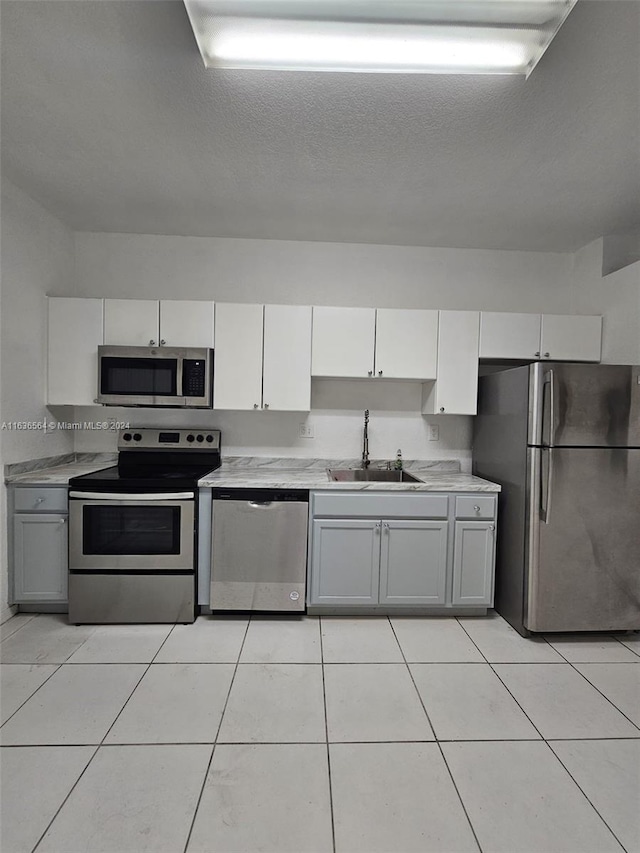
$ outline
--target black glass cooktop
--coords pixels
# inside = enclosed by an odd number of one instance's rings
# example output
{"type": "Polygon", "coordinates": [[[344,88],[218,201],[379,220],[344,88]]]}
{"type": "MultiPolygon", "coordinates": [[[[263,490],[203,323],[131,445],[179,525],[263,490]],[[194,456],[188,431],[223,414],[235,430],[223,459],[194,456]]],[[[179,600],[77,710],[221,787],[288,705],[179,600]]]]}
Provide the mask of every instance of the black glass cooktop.
{"type": "Polygon", "coordinates": [[[73,478],[68,482],[71,488],[95,491],[123,491],[127,492],[138,491],[189,489],[195,488],[199,479],[212,470],[220,466],[218,464],[174,466],[163,468],[159,466],[121,467],[115,466],[73,478]]]}

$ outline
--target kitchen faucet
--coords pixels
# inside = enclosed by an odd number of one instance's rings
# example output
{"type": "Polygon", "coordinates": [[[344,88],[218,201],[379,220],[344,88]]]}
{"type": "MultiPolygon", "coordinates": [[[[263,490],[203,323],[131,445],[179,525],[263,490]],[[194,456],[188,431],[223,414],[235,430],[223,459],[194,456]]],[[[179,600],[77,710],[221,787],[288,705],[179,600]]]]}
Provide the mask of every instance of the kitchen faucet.
{"type": "Polygon", "coordinates": [[[362,467],[365,469],[369,467],[370,463],[369,457],[368,436],[369,410],[365,410],[364,415],[363,447],[362,456],[362,467]]]}

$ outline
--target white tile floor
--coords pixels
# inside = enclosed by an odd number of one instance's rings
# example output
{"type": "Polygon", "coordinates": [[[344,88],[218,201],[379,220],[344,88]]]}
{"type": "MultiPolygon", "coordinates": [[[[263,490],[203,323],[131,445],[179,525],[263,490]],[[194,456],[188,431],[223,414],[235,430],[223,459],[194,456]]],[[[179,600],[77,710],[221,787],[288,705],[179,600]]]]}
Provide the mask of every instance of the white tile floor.
{"type": "Polygon", "coordinates": [[[15,617],[2,627],[1,659],[2,767],[0,849],[4,853],[160,853],[252,853],[257,850],[278,853],[455,853],[599,853],[640,851],[640,648],[636,635],[523,639],[498,616],[457,619],[330,619],[200,618],[194,626],[68,626],[63,616],[15,617]]]}

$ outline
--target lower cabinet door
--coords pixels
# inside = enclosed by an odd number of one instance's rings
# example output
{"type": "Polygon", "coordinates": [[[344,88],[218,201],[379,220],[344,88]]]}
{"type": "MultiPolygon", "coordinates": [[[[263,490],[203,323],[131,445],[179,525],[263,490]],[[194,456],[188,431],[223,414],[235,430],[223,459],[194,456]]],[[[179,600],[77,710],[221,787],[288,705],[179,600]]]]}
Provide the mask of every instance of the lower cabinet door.
{"type": "Polygon", "coordinates": [[[378,585],[380,562],[380,522],[354,519],[316,519],[313,523],[313,535],[310,577],[310,604],[327,605],[373,605],[378,603],[378,585]]]}
{"type": "Polygon", "coordinates": [[[447,568],[447,543],[448,523],[444,521],[383,521],[381,535],[381,555],[379,600],[381,604],[398,605],[436,605],[445,603],[447,568]]]}
{"type": "Polygon", "coordinates": [[[455,521],[455,531],[452,604],[464,605],[489,606],[493,604],[493,591],[495,540],[495,524],[491,522],[455,521]]]}
{"type": "Polygon", "coordinates": [[[67,515],[62,514],[26,513],[15,513],[14,518],[14,599],[16,603],[27,602],[67,602],[68,576],[67,515]]]}

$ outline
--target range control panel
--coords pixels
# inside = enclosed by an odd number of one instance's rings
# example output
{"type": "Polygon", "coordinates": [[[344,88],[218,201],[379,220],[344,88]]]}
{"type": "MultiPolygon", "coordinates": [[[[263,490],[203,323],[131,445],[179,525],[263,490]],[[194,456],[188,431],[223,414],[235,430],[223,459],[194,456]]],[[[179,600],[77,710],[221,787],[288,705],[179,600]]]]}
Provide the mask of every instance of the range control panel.
{"type": "Polygon", "coordinates": [[[119,431],[118,450],[134,449],[139,450],[159,450],[163,449],[172,450],[187,449],[191,450],[200,449],[210,451],[220,449],[221,434],[219,430],[207,428],[177,429],[168,428],[160,429],[139,427],[119,431]]]}

